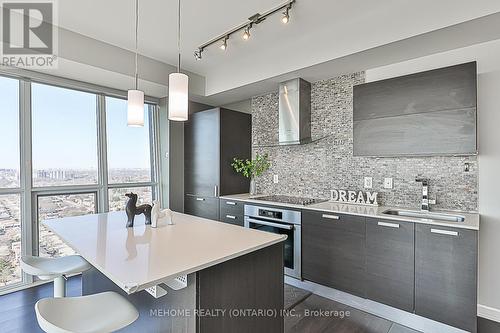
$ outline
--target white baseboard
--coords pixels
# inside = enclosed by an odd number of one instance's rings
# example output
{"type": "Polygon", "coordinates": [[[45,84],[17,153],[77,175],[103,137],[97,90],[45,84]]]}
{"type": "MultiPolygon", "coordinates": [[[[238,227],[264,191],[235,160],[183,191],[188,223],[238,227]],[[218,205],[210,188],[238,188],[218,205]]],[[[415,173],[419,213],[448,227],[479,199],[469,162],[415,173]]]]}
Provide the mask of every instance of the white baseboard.
{"type": "Polygon", "coordinates": [[[477,314],[478,316],[492,321],[499,322],[500,322],[500,309],[493,308],[485,305],[478,304],[477,309],[477,314]]]}

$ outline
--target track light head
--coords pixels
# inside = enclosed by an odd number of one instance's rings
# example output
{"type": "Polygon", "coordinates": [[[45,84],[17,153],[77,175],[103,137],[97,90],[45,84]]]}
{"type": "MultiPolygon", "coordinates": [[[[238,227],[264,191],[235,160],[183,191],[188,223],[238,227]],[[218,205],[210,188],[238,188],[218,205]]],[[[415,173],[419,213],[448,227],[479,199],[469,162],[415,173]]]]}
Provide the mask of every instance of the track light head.
{"type": "Polygon", "coordinates": [[[243,40],[248,40],[250,37],[250,28],[251,27],[247,26],[244,31],[243,35],[242,36],[243,40]]]}
{"type": "Polygon", "coordinates": [[[283,12],[282,20],[281,18],[282,22],[282,23],[286,24],[288,23],[290,19],[289,12],[289,8],[285,8],[287,9],[283,12]]]}
{"type": "Polygon", "coordinates": [[[202,54],[203,50],[201,49],[199,49],[195,51],[194,54],[196,60],[201,60],[202,58],[202,54]]]}
{"type": "Polygon", "coordinates": [[[227,35],[223,40],[222,44],[220,45],[220,49],[224,51],[227,49],[227,41],[229,38],[227,35]]]}

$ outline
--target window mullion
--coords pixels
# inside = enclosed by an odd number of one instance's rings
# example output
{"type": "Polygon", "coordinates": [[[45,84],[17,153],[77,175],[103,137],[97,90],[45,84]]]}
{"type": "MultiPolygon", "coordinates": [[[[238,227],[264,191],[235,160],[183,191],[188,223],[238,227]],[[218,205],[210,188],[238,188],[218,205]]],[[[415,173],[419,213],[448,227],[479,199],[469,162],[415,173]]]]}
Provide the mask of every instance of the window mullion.
{"type": "Polygon", "coordinates": [[[105,97],[102,93],[97,96],[97,121],[98,141],[98,179],[99,189],[97,199],[98,204],[97,205],[98,212],[108,212],[109,210],[108,174],[107,151],[106,120],[106,109],[105,97]]]}
{"type": "Polygon", "coordinates": [[[160,152],[160,146],[159,113],[159,109],[158,105],[151,106],[150,104],[149,109],[151,110],[150,115],[150,130],[151,164],[151,173],[152,181],[158,185],[154,186],[152,192],[153,200],[158,200],[159,204],[162,202],[161,183],[160,152]]]}
{"type": "MultiPolygon", "coordinates": [[[[20,100],[20,122],[20,151],[21,155],[20,178],[20,183],[22,191],[21,198],[21,251],[22,255],[32,255],[36,254],[37,244],[38,241],[36,220],[33,214],[32,183],[32,134],[31,89],[31,82],[28,80],[19,80],[20,88],[19,92],[20,100]]],[[[33,277],[23,272],[23,281],[29,283],[33,283],[33,277]]]]}

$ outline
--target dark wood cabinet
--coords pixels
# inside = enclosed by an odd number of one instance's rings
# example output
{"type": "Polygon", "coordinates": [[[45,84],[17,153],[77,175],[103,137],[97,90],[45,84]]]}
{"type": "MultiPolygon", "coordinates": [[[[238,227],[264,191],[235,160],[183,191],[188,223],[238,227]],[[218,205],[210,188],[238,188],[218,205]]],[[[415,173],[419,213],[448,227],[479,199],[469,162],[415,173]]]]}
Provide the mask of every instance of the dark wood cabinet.
{"type": "Polygon", "coordinates": [[[209,219],[215,220],[219,220],[219,203],[218,205],[219,199],[214,197],[209,197],[199,196],[187,194],[184,199],[185,203],[185,213],[209,219]]]}
{"type": "Polygon", "coordinates": [[[304,279],[321,284],[359,296],[364,297],[366,293],[365,288],[366,283],[365,278],[365,217],[304,210],[302,214],[302,274],[304,279]]]}
{"type": "Polygon", "coordinates": [[[220,199],[219,216],[220,221],[241,226],[244,226],[244,202],[232,200],[224,199],[220,199]]]}
{"type": "Polygon", "coordinates": [[[417,224],[415,240],[415,313],[473,333],[477,331],[477,272],[478,238],[477,231],[421,224],[417,224]]]}
{"type": "Polygon", "coordinates": [[[366,294],[367,298],[404,310],[412,313],[414,309],[414,223],[372,218],[366,218],[366,294]]]}
{"type": "Polygon", "coordinates": [[[382,219],[307,210],[302,211],[302,277],[307,280],[382,303],[471,332],[477,332],[477,282],[478,232],[473,230],[382,219]]]}
{"type": "Polygon", "coordinates": [[[358,85],[353,88],[353,155],[358,156],[441,155],[475,155],[477,151],[477,67],[476,62],[462,64],[358,85]]]}
{"type": "Polygon", "coordinates": [[[220,195],[246,193],[249,189],[249,180],[236,173],[230,165],[234,157],[245,158],[251,158],[251,115],[221,108],[216,108],[198,112],[191,115],[184,128],[184,180],[185,202],[185,213],[218,219],[219,200],[209,200],[209,198],[216,198],[220,195]],[[192,200],[192,196],[205,198],[204,202],[192,200]],[[201,210],[209,210],[200,215],[201,210]],[[215,210],[218,214],[212,214],[215,210]]]}

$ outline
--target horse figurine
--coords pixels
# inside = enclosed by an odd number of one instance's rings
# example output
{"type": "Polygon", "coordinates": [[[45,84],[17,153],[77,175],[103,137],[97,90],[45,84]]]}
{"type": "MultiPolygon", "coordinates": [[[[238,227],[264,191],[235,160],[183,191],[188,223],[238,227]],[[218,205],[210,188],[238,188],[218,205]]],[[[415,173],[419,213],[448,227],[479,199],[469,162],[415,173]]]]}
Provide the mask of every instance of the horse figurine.
{"type": "Polygon", "coordinates": [[[157,200],[154,200],[151,215],[152,224],[151,225],[152,228],[156,228],[160,219],[166,219],[166,223],[169,225],[173,225],[172,216],[172,211],[169,209],[163,209],[162,211],[160,204],[157,200]]]}
{"type": "Polygon", "coordinates": [[[137,194],[131,193],[124,194],[129,198],[126,205],[126,212],[128,219],[126,227],[133,227],[135,215],[145,214],[145,225],[151,224],[151,216],[152,206],[148,204],[144,204],[136,207],[137,201],[137,194]]]}

